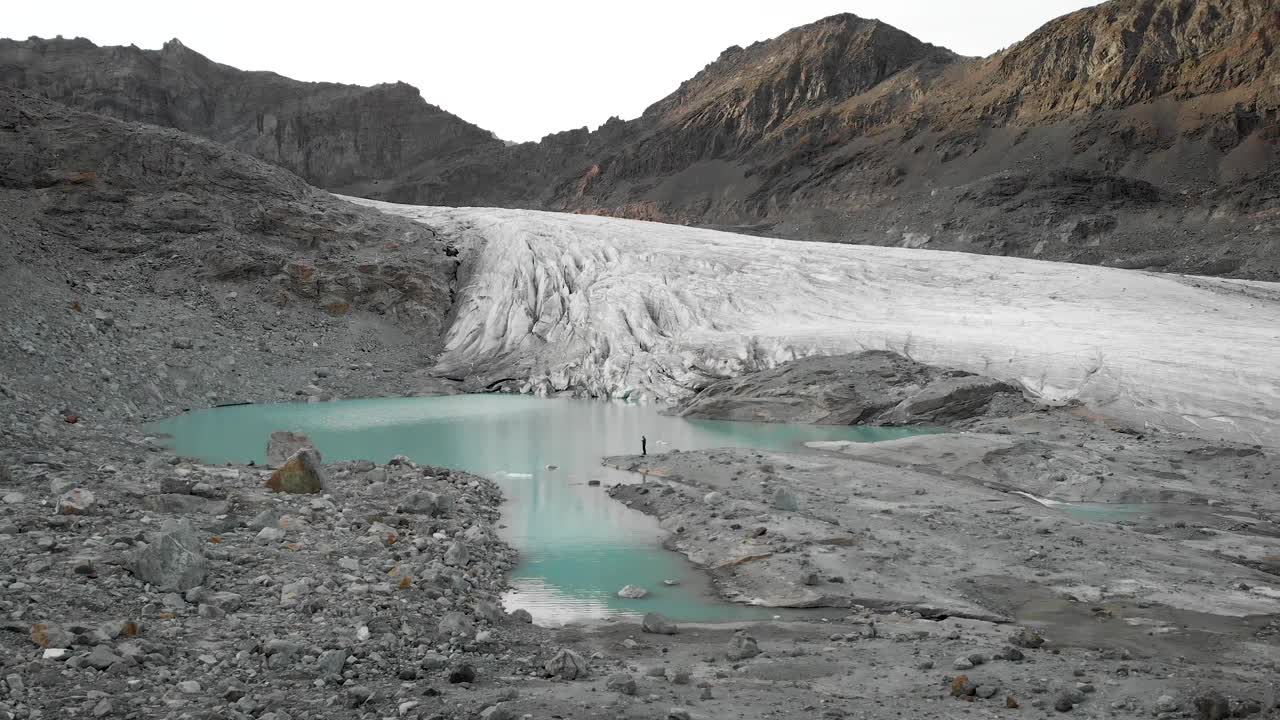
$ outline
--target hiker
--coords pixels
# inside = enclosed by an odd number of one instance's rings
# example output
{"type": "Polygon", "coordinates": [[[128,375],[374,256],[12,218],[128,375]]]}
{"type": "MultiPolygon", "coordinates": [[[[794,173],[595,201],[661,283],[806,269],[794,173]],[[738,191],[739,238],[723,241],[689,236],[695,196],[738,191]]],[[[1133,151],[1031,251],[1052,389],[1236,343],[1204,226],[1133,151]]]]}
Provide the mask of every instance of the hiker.
{"type": "Polygon", "coordinates": [[[642,435],[642,439],[641,443],[642,447],[642,456],[647,456],[647,438],[642,435]]]}

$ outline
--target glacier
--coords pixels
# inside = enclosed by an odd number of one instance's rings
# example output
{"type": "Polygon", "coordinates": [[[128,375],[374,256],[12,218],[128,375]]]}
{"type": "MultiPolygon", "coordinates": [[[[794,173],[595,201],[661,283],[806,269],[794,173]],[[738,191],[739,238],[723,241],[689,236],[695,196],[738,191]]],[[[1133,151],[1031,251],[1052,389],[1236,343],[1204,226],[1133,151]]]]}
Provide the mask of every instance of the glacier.
{"type": "Polygon", "coordinates": [[[455,242],[463,259],[451,322],[435,372],[467,380],[470,388],[516,385],[521,391],[673,403],[713,381],[804,356],[889,348],[919,361],[1020,382],[1033,396],[1050,403],[1077,401],[1099,415],[1139,426],[1280,446],[1280,284],[1187,276],[953,252],[793,241],[615,218],[508,209],[425,207],[347,198],[427,225],[455,242]]]}

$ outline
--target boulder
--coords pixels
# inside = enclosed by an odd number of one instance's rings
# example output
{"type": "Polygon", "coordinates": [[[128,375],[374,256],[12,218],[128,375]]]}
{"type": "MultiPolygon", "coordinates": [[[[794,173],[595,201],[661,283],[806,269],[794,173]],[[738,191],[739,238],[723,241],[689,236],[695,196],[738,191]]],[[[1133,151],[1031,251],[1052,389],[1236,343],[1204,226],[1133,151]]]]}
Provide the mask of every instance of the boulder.
{"type": "Polygon", "coordinates": [[[397,506],[397,512],[405,514],[419,514],[433,516],[438,516],[446,512],[449,504],[446,499],[435,493],[425,491],[415,491],[404,497],[397,506]]]}
{"type": "Polygon", "coordinates": [[[464,663],[452,668],[447,679],[451,684],[468,683],[474,682],[476,675],[476,670],[472,665],[464,663]]]}
{"type": "Polygon", "coordinates": [[[545,663],[544,668],[548,675],[565,680],[573,680],[588,677],[589,669],[586,659],[577,652],[567,648],[562,648],[549,660],[545,663]]]}
{"type": "Polygon", "coordinates": [[[267,468],[278,468],[285,464],[291,457],[304,448],[310,448],[315,450],[317,463],[321,458],[320,454],[311,440],[305,434],[288,431],[277,431],[270,434],[266,450],[267,468]]]}
{"type": "Polygon", "coordinates": [[[334,649],[323,652],[320,656],[316,664],[317,668],[323,676],[341,676],[344,669],[349,652],[345,649],[334,649]]]}
{"type": "Polygon", "coordinates": [[[199,539],[188,520],[166,520],[159,533],[150,544],[134,553],[129,560],[129,569],[137,578],[161,590],[182,592],[201,585],[207,573],[207,561],[202,551],[199,539]]]}
{"type": "Polygon", "coordinates": [[[445,564],[451,566],[466,566],[470,560],[470,554],[466,545],[462,543],[452,543],[445,552],[444,559],[445,564]]]}
{"type": "Polygon", "coordinates": [[[606,688],[610,691],[626,695],[635,695],[637,691],[637,685],[636,680],[629,674],[624,672],[610,675],[606,681],[606,688]]]}
{"type": "Polygon", "coordinates": [[[1020,648],[1035,649],[1041,647],[1045,642],[1044,638],[1037,633],[1027,628],[1019,628],[1017,631],[1010,635],[1008,639],[1010,644],[1020,648]]]}
{"type": "Polygon", "coordinates": [[[642,621],[642,631],[647,633],[669,635],[673,635],[678,633],[678,626],[660,614],[652,612],[645,614],[642,621]]]}
{"type": "Polygon", "coordinates": [[[96,499],[92,492],[84,488],[73,488],[65,493],[59,498],[56,509],[58,514],[67,515],[83,515],[92,513],[96,506],[96,499]]]}
{"type": "Polygon", "coordinates": [[[89,653],[83,658],[85,664],[100,671],[108,669],[112,665],[122,660],[122,658],[114,653],[105,645],[98,645],[89,653]]]}
{"type": "Polygon", "coordinates": [[[617,592],[617,596],[626,599],[640,599],[645,597],[649,594],[647,590],[639,586],[628,584],[617,592]]]}
{"type": "Polygon", "coordinates": [[[296,452],[277,469],[273,472],[265,485],[273,491],[294,494],[317,494],[327,492],[327,480],[320,459],[320,454],[313,448],[307,447],[296,452]]]}
{"type": "Polygon", "coordinates": [[[450,612],[443,615],[438,623],[438,632],[445,637],[457,635],[464,636],[470,636],[474,629],[474,623],[464,614],[460,612],[450,612]]]}
{"type": "Polygon", "coordinates": [[[729,646],[726,652],[726,658],[732,661],[737,661],[746,659],[757,656],[761,653],[756,640],[752,637],[742,632],[737,632],[729,644],[729,646]]]}

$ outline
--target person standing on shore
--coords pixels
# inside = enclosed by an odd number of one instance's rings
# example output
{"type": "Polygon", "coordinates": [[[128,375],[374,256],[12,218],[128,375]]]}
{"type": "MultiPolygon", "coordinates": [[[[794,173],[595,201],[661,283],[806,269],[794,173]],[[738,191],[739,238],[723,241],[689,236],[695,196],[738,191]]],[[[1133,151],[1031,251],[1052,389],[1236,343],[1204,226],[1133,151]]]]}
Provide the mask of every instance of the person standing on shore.
{"type": "Polygon", "coordinates": [[[642,456],[647,456],[647,437],[642,435],[641,443],[642,449],[642,456]]]}

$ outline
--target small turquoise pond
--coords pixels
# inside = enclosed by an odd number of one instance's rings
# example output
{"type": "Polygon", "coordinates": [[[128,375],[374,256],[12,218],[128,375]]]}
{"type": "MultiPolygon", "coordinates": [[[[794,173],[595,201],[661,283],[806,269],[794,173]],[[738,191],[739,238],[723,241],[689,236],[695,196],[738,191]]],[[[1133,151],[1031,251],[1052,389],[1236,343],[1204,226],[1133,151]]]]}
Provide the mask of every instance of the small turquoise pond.
{"type": "Polygon", "coordinates": [[[641,435],[647,436],[649,452],[730,447],[804,451],[804,442],[824,440],[878,441],[920,433],[914,429],[787,425],[687,420],[661,415],[656,408],[626,403],[504,395],[463,395],[425,398],[378,399],[309,404],[250,405],[198,411],[152,425],[151,430],[170,434],[175,452],[211,463],[265,461],[265,443],[272,430],[294,430],[309,434],[328,461],[367,459],[383,462],[400,453],[420,463],[460,469],[494,479],[506,494],[503,537],[520,551],[521,563],[512,574],[508,606],[527,608],[539,623],[548,624],[656,611],[678,620],[707,621],[765,618],[776,611],[726,603],[712,596],[707,580],[681,556],[660,547],[663,534],[655,520],[611,500],[602,487],[589,487],[588,480],[599,480],[605,485],[638,480],[635,475],[601,467],[601,457],[639,452],[641,435]],[[642,585],[652,593],[646,599],[624,600],[615,595],[626,584],[642,585]],[[663,586],[666,578],[681,581],[676,587],[663,586]]]}

